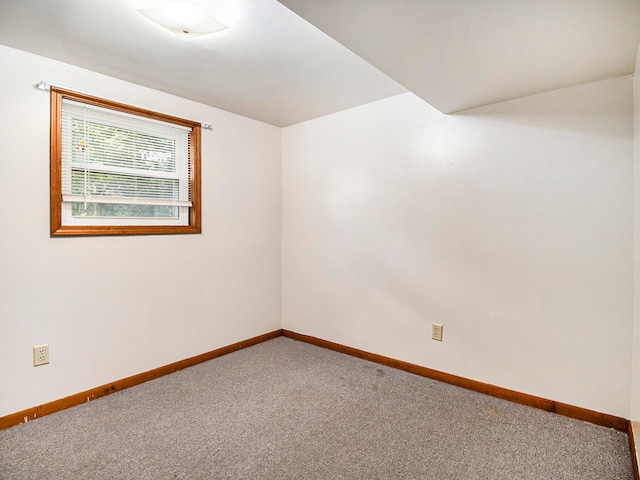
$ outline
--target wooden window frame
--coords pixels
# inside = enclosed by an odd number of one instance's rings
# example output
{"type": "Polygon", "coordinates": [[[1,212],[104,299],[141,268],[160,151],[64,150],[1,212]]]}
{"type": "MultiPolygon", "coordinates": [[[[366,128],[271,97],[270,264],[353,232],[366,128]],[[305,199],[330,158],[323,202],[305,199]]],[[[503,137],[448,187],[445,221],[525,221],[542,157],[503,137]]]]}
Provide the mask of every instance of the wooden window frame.
{"type": "Polygon", "coordinates": [[[201,127],[200,123],[92,96],[55,87],[52,87],[50,97],[51,114],[50,141],[50,222],[51,236],[119,235],[183,234],[201,233],[201,127]],[[189,208],[189,220],[188,225],[89,225],[84,226],[72,225],[63,225],[62,214],[63,205],[62,194],[62,99],[66,99],[133,115],[191,128],[189,152],[191,201],[193,206],[189,208]]]}

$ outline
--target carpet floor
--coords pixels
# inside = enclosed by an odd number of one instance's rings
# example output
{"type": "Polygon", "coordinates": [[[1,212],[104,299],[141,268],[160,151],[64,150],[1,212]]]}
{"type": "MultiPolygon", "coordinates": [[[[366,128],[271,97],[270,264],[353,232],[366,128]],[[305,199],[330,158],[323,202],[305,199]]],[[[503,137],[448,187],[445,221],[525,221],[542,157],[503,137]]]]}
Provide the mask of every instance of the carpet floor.
{"type": "Polygon", "coordinates": [[[4,480],[147,479],[294,479],[573,480],[633,480],[629,444],[625,433],[515,404],[289,339],[280,337],[176,373],[0,432],[0,478],[4,480]]]}

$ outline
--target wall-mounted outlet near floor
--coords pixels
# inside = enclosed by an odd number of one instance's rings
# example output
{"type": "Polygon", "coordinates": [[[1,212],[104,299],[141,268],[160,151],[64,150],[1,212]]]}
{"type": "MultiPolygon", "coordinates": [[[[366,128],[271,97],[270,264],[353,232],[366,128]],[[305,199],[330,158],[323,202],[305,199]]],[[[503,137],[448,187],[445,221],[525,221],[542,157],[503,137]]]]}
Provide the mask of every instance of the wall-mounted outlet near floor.
{"type": "Polygon", "coordinates": [[[435,324],[432,324],[432,338],[433,340],[442,341],[443,337],[443,326],[438,324],[433,323],[435,324]]]}
{"type": "Polygon", "coordinates": [[[37,366],[47,364],[49,363],[49,345],[47,344],[33,347],[33,361],[34,367],[37,366]]]}

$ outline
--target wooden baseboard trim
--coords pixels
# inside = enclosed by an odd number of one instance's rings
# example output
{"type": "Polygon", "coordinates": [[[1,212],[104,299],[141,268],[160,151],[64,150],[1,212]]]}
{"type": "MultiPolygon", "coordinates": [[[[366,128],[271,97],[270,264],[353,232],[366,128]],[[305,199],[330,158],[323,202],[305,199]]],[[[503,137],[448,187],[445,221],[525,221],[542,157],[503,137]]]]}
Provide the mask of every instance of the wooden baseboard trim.
{"type": "Polygon", "coordinates": [[[238,350],[267,341],[282,335],[282,330],[277,330],[202,354],[167,365],[79,393],[51,402],[8,415],[0,418],[0,430],[4,429],[54,413],[116,392],[178,371],[238,350]]]}
{"type": "Polygon", "coordinates": [[[478,392],[499,398],[573,418],[625,432],[629,431],[629,421],[623,418],[586,409],[499,387],[402,361],[339,344],[307,335],[297,333],[287,330],[283,330],[283,336],[301,341],[380,364],[478,392]]]}
{"type": "Polygon", "coordinates": [[[633,454],[635,478],[640,480],[632,425],[627,419],[582,408],[499,387],[376,354],[288,330],[277,330],[145,372],[51,402],[8,415],[0,418],[0,430],[4,429],[54,413],[178,371],[238,350],[267,341],[282,335],[294,339],[387,366],[510,401],[622,431],[627,432],[633,454]]]}
{"type": "MultiPolygon", "coordinates": [[[[640,480],[639,454],[635,440],[634,433],[634,422],[629,422],[628,431],[629,441],[632,459],[633,468],[634,474],[634,480],[640,480]]],[[[636,422],[636,426],[640,425],[636,422]]]]}

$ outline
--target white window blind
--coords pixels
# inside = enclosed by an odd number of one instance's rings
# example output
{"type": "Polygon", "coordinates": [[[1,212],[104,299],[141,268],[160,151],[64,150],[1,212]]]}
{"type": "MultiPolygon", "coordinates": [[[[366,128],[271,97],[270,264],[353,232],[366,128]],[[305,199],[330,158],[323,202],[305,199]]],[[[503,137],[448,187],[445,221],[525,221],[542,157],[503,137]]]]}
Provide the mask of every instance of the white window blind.
{"type": "Polygon", "coordinates": [[[62,202],[153,205],[160,206],[191,207],[189,153],[190,128],[102,108],[64,99],[62,105],[62,202]]]}

